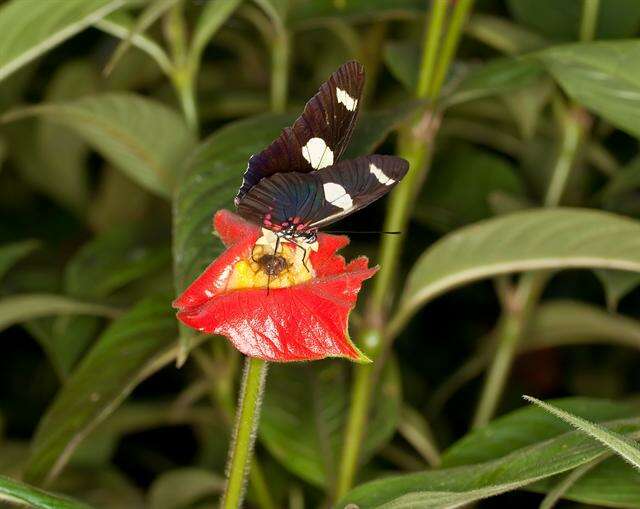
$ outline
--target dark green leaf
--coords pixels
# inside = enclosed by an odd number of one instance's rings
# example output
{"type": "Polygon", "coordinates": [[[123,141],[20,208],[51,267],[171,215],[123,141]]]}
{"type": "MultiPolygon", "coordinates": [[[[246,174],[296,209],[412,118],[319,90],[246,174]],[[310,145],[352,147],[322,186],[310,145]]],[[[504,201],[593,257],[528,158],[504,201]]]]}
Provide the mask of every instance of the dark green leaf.
{"type": "Polygon", "coordinates": [[[2,36],[0,43],[0,80],[60,43],[78,33],[100,19],[126,4],[126,0],[67,0],[61,1],[13,0],[4,4],[0,10],[0,32],[2,36]]]}
{"type": "Polygon", "coordinates": [[[490,217],[489,197],[490,193],[500,191],[518,196],[524,194],[524,187],[514,168],[508,160],[490,152],[464,146],[443,157],[437,158],[430,171],[429,177],[420,195],[414,214],[417,219],[437,230],[445,232],[466,224],[490,217]]]}
{"type": "Polygon", "coordinates": [[[182,509],[186,507],[191,507],[193,503],[197,502],[206,496],[217,495],[223,492],[225,484],[224,479],[218,475],[205,469],[193,468],[183,468],[166,472],[156,479],[149,490],[148,501],[148,509],[182,509]]]}
{"type": "Polygon", "coordinates": [[[16,262],[25,257],[39,247],[39,242],[35,240],[26,240],[22,241],[6,244],[0,246],[0,281],[16,262]]]}
{"type": "Polygon", "coordinates": [[[501,17],[483,14],[475,12],[469,19],[467,23],[466,30],[467,34],[495,49],[507,55],[517,55],[540,49],[549,45],[549,42],[542,36],[508,19],[501,17]]]}
{"type": "MultiPolygon", "coordinates": [[[[301,478],[318,486],[330,487],[334,485],[349,401],[348,392],[335,387],[347,387],[347,371],[344,363],[324,363],[311,365],[274,365],[270,370],[259,432],[262,441],[272,454],[286,467],[301,478]]],[[[369,420],[363,448],[365,460],[369,457],[393,435],[399,416],[401,403],[399,375],[395,366],[390,364],[380,385],[378,394],[374,399],[377,403],[369,420]]]]}
{"type": "Polygon", "coordinates": [[[640,273],[609,270],[597,270],[594,271],[604,288],[608,307],[611,310],[615,310],[620,300],[637,287],[640,283],[640,273]]]}
{"type": "Polygon", "coordinates": [[[410,41],[394,41],[385,44],[383,57],[386,65],[389,69],[392,75],[401,83],[402,83],[409,92],[415,92],[418,80],[418,71],[420,63],[420,51],[418,45],[410,41]]]}
{"type": "MultiPolygon", "coordinates": [[[[532,2],[528,0],[508,0],[507,4],[514,18],[523,25],[530,27],[551,38],[563,40],[574,40],[578,38],[584,0],[578,0],[536,0],[532,2]]],[[[597,23],[596,38],[621,38],[633,36],[638,30],[640,23],[640,4],[634,0],[608,0],[604,2],[599,2],[599,10],[597,16],[597,23]]]]}
{"type": "Polygon", "coordinates": [[[68,102],[37,105],[15,111],[5,116],[4,121],[15,120],[34,115],[42,117],[71,129],[100,152],[104,157],[134,180],[148,189],[163,196],[169,196],[175,183],[176,169],[193,146],[195,141],[182,119],[176,112],[155,101],[131,94],[118,94],[114,93],[92,96],[68,102]]]}
{"type": "Polygon", "coordinates": [[[50,493],[9,478],[4,476],[0,476],[0,499],[14,504],[24,504],[37,509],[92,509],[89,505],[61,496],[50,493]]]}
{"type": "MultiPolygon", "coordinates": [[[[367,483],[356,488],[338,504],[342,507],[348,503],[368,508],[381,507],[399,509],[408,509],[413,507],[438,508],[454,507],[526,486],[536,481],[562,473],[587,463],[603,455],[608,450],[580,432],[570,432],[548,440],[524,447],[492,461],[471,465],[391,477],[367,483]]],[[[613,431],[624,434],[637,433],[640,429],[640,418],[606,422],[607,427],[613,431]]]]}
{"type": "Polygon", "coordinates": [[[36,318],[58,315],[65,315],[82,314],[113,317],[119,314],[118,310],[99,304],[94,304],[76,300],[58,295],[38,294],[27,294],[23,295],[12,295],[0,299],[0,331],[13,325],[36,318]]]}
{"type": "Polygon", "coordinates": [[[73,373],[41,420],[32,443],[32,450],[24,476],[33,483],[53,479],[62,469],[79,443],[123,401],[136,385],[175,358],[175,339],[177,334],[174,314],[167,300],[159,298],[151,298],[142,302],[113,323],[101,336],[98,341],[73,373]]]}

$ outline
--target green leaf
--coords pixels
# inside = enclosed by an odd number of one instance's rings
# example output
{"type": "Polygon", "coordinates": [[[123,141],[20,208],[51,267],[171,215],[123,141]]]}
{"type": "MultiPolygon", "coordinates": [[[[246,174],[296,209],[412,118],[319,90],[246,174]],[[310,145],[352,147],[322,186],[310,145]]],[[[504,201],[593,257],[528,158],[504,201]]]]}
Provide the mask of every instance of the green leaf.
{"type": "Polygon", "coordinates": [[[468,35],[501,52],[508,55],[517,55],[540,49],[549,45],[549,42],[542,36],[506,18],[477,13],[473,13],[467,22],[466,31],[468,35]]]}
{"type": "MultiPolygon", "coordinates": [[[[507,4],[511,13],[517,22],[533,29],[551,38],[562,40],[574,40],[578,39],[583,6],[583,0],[563,0],[559,2],[555,0],[537,0],[533,3],[529,0],[508,0],[507,4]]],[[[596,38],[621,38],[630,37],[636,34],[640,23],[640,4],[634,0],[609,0],[599,3],[599,9],[597,16],[596,38]]]]}
{"type": "Polygon", "coordinates": [[[24,477],[31,482],[49,481],[57,476],[81,441],[101,422],[114,411],[139,383],[175,358],[176,321],[169,303],[165,298],[150,298],[141,302],[130,311],[112,323],[84,358],[41,419],[32,442],[32,449],[24,477]]]}
{"type": "Polygon", "coordinates": [[[29,294],[25,295],[11,295],[0,299],[0,331],[19,323],[36,318],[57,315],[63,315],[82,314],[113,317],[119,314],[119,311],[107,306],[79,301],[58,295],[38,294],[29,294]]]}
{"type": "MultiPolygon", "coordinates": [[[[334,486],[349,402],[347,390],[336,390],[336,387],[347,387],[347,371],[344,363],[323,363],[310,365],[275,365],[270,369],[268,387],[265,397],[259,431],[261,440],[270,452],[289,470],[306,481],[321,487],[334,486]]],[[[400,381],[397,367],[391,362],[386,370],[375,399],[377,403],[369,420],[363,448],[363,460],[367,459],[391,438],[395,430],[401,409],[400,381]]]]}
{"type": "MultiPolygon", "coordinates": [[[[417,507],[450,508],[523,487],[542,479],[557,475],[583,465],[605,454],[605,448],[579,432],[569,432],[554,438],[519,449],[497,459],[476,464],[391,477],[367,483],[356,488],[337,504],[342,507],[349,503],[368,508],[384,507],[397,509],[417,507]]],[[[606,424],[613,432],[626,434],[640,431],[640,418],[612,421],[606,424]]]]}
{"type": "Polygon", "coordinates": [[[42,490],[4,476],[0,476],[0,500],[14,504],[27,505],[30,507],[40,509],[91,509],[91,506],[75,500],[48,492],[42,490]]]}
{"type": "Polygon", "coordinates": [[[4,116],[4,121],[10,121],[35,115],[70,128],[98,151],[109,161],[138,183],[150,190],[165,197],[170,196],[176,177],[176,169],[195,143],[193,136],[180,116],[174,111],[155,101],[131,94],[112,93],[87,97],[72,101],[39,105],[17,110],[4,116]]]}
{"type": "Polygon", "coordinates": [[[426,250],[418,260],[409,274],[399,313],[392,325],[393,333],[398,332],[398,327],[422,305],[441,294],[458,286],[487,277],[516,272],[545,269],[582,268],[605,268],[640,272],[640,223],[624,217],[587,209],[560,209],[551,210],[530,210],[488,220],[460,229],[444,237],[426,250]]]}
{"type": "Polygon", "coordinates": [[[537,61],[527,58],[503,58],[491,61],[466,75],[444,101],[447,106],[458,104],[468,101],[491,96],[506,94],[534,84],[542,74],[543,70],[537,61]]]}
{"type": "Polygon", "coordinates": [[[0,10],[0,32],[2,36],[0,43],[0,81],[18,69],[42,54],[85,29],[93,23],[126,4],[126,0],[52,0],[48,1],[32,0],[13,0],[4,4],[0,10]]]}
{"type": "MultiPolygon", "coordinates": [[[[498,418],[487,425],[468,434],[446,450],[442,456],[442,466],[448,468],[485,462],[508,455],[512,452],[559,436],[571,430],[570,426],[536,407],[525,407],[498,418]]],[[[602,399],[576,397],[553,400],[553,405],[568,412],[581,414],[593,421],[598,422],[629,418],[637,415],[640,408],[637,404],[615,402],[602,399]]]]}
{"type": "Polygon", "coordinates": [[[182,509],[186,507],[190,507],[204,497],[222,493],[225,485],[224,479],[215,473],[199,468],[183,468],[168,471],[157,478],[150,488],[148,496],[148,509],[182,509]]]}
{"type": "Polygon", "coordinates": [[[157,271],[170,263],[170,250],[164,244],[153,239],[152,229],[145,225],[138,224],[119,227],[98,236],[83,246],[68,263],[65,269],[65,291],[71,295],[78,297],[103,298],[132,281],[143,277],[157,271]]]}
{"type": "Polygon", "coordinates": [[[14,265],[21,259],[27,256],[39,247],[39,241],[31,239],[12,243],[4,244],[0,246],[0,281],[10,269],[14,265]]]}
{"type": "Polygon", "coordinates": [[[229,18],[240,4],[242,0],[212,0],[205,4],[196,22],[192,42],[191,50],[193,57],[199,60],[201,55],[207,44],[218,30],[229,18]]]}
{"type": "Polygon", "coordinates": [[[508,160],[493,153],[468,146],[463,146],[442,157],[438,157],[434,162],[427,181],[418,198],[418,204],[414,210],[414,216],[420,221],[439,231],[445,232],[466,224],[475,222],[492,216],[489,204],[489,194],[500,191],[519,196],[524,195],[524,187],[514,168],[508,160]]]}
{"type": "Polygon", "coordinates": [[[536,54],[560,85],[570,97],[590,110],[601,116],[615,126],[636,137],[640,137],[640,72],[638,62],[640,58],[640,40],[585,43],[553,47],[536,54]]]}
{"type": "Polygon", "coordinates": [[[599,426],[545,402],[539,400],[530,396],[523,396],[526,400],[539,406],[546,411],[565,421],[571,425],[604,445],[626,460],[626,461],[640,471],[640,449],[637,442],[629,440],[628,438],[604,427],[599,426]]]}
{"type": "Polygon", "coordinates": [[[597,270],[594,271],[604,288],[608,307],[611,310],[615,310],[620,300],[637,287],[640,283],[640,274],[634,272],[607,270],[597,270]]]}

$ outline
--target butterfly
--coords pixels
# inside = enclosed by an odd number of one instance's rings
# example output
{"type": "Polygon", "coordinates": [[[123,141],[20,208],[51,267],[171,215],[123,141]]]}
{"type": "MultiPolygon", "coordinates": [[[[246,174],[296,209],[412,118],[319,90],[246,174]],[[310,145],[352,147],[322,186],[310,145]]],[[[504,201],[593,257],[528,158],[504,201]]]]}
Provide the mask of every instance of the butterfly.
{"type": "Polygon", "coordinates": [[[360,109],[364,80],[364,67],[356,61],[350,61],[338,68],[305,105],[302,115],[263,151],[250,157],[242,183],[234,201],[239,215],[263,228],[263,244],[275,243],[275,254],[282,239],[298,245],[305,244],[311,249],[317,249],[316,238],[318,230],[370,204],[391,190],[407,173],[409,166],[407,161],[399,157],[382,155],[369,155],[339,162],[351,139],[360,109]]]}

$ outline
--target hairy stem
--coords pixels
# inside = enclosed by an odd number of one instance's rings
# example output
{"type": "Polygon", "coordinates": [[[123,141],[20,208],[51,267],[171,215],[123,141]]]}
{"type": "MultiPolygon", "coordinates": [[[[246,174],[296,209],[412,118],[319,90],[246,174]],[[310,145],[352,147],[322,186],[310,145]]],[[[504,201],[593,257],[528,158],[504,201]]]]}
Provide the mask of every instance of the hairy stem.
{"type": "MultiPolygon", "coordinates": [[[[410,162],[409,172],[391,195],[383,230],[406,231],[414,198],[424,179],[431,159],[432,143],[439,124],[439,117],[430,110],[418,115],[400,134],[399,154],[410,162]]],[[[464,22],[474,0],[459,0],[453,9],[452,20],[460,20],[451,24],[444,43],[447,54],[438,54],[437,48],[444,32],[444,20],[448,0],[434,0],[423,41],[422,58],[416,95],[420,99],[438,99],[443,81],[433,84],[434,70],[440,64],[446,74],[461,35],[464,22]]],[[[354,380],[338,478],[337,497],[341,497],[347,493],[354,481],[369,412],[373,387],[378,370],[366,365],[354,366],[354,380]]],[[[398,269],[398,263],[405,235],[387,235],[382,240],[380,258],[381,270],[374,280],[373,292],[367,315],[369,330],[363,346],[367,355],[375,361],[390,344],[382,335],[385,314],[393,291],[393,282],[398,269]]]]}
{"type": "Polygon", "coordinates": [[[236,420],[227,467],[227,482],[221,505],[222,509],[240,509],[243,500],[247,475],[251,468],[251,457],[255,441],[267,369],[267,362],[254,358],[246,358],[236,420]]]}

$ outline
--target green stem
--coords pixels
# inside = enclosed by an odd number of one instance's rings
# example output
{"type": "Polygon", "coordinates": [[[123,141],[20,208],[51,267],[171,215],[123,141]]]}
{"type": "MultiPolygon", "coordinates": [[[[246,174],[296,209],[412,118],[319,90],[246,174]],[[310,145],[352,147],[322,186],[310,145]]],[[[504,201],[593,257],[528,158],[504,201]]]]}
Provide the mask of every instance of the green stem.
{"type": "Polygon", "coordinates": [[[447,8],[448,0],[434,0],[428,20],[428,25],[424,34],[422,58],[420,67],[420,71],[416,93],[418,97],[423,98],[427,96],[433,79],[434,70],[436,63],[436,59],[444,25],[444,21],[447,8]]]}
{"type": "Polygon", "coordinates": [[[221,505],[222,509],[237,509],[241,507],[244,494],[247,475],[251,468],[251,457],[256,435],[267,369],[267,362],[254,358],[246,358],[245,367],[240,393],[240,397],[227,468],[227,482],[221,505]]]}
{"type": "Polygon", "coordinates": [[[350,489],[353,483],[359,460],[360,448],[364,435],[371,396],[371,385],[370,380],[373,370],[373,364],[359,366],[354,372],[354,379],[352,387],[352,401],[345,433],[346,439],[343,446],[340,468],[340,475],[337,482],[336,493],[336,499],[342,498],[350,489]]]}
{"type": "MultiPolygon", "coordinates": [[[[497,348],[485,380],[479,403],[472,424],[474,428],[486,425],[495,413],[507,381],[521,340],[524,335],[531,316],[538,302],[540,295],[549,276],[547,271],[523,274],[514,295],[514,302],[505,306],[499,323],[497,348]]],[[[569,110],[557,100],[554,109],[561,133],[559,149],[545,201],[545,206],[550,207],[558,206],[570,174],[578,155],[578,151],[584,128],[580,110],[576,109],[569,110]]]]}
{"type": "MultiPolygon", "coordinates": [[[[457,0],[446,35],[431,84],[428,96],[435,99],[439,95],[462,36],[464,27],[469,16],[474,0],[457,0]]],[[[446,0],[440,0],[444,3],[446,0]]]]}
{"type": "Polygon", "coordinates": [[[592,41],[595,37],[596,32],[598,15],[600,0],[583,0],[580,33],[580,41],[585,42],[592,41]]]}
{"type": "MultiPolygon", "coordinates": [[[[391,195],[384,226],[384,230],[403,231],[407,229],[414,198],[424,179],[430,162],[432,141],[439,126],[439,118],[431,111],[427,111],[413,119],[412,123],[400,133],[400,155],[409,161],[411,170],[391,195]]],[[[423,54],[416,93],[417,98],[437,99],[441,84],[433,85],[434,68],[443,57],[447,61],[442,65],[446,74],[463,28],[463,23],[474,0],[463,0],[456,2],[451,19],[461,20],[451,24],[449,31],[445,38],[448,55],[437,57],[438,42],[442,39],[447,0],[434,0],[422,49],[423,54]]],[[[354,380],[337,485],[337,498],[344,496],[351,487],[354,480],[369,411],[376,370],[367,365],[354,366],[354,380]]],[[[399,258],[405,235],[389,235],[384,238],[381,245],[380,262],[382,268],[374,280],[374,286],[367,319],[371,328],[364,346],[369,342],[369,347],[365,353],[375,361],[390,344],[382,335],[388,301],[392,293],[393,282],[398,270],[399,258]]]]}
{"type": "Polygon", "coordinates": [[[276,113],[281,113],[286,110],[288,90],[288,78],[290,53],[289,40],[289,34],[285,27],[281,25],[276,25],[275,34],[272,43],[272,64],[271,87],[271,110],[276,113]]]}

